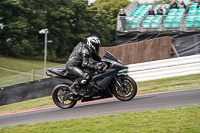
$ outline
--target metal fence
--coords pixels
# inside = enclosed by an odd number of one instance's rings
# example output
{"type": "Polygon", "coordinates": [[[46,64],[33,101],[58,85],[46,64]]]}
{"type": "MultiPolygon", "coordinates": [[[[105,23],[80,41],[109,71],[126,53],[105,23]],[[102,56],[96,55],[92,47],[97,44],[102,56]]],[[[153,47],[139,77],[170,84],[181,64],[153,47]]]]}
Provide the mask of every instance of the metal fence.
{"type": "MultiPolygon", "coordinates": [[[[44,77],[43,78],[44,69],[40,69],[38,70],[34,70],[34,73],[33,71],[21,73],[14,75],[1,78],[0,79],[0,88],[3,87],[12,85],[21,83],[28,82],[36,80],[43,79],[44,77]]],[[[54,68],[65,68],[65,64],[61,64],[61,65],[54,66],[54,68]]]]}
{"type": "MultiPolygon", "coordinates": [[[[127,16],[130,16],[131,13],[134,12],[138,5],[138,1],[136,1],[131,3],[125,8],[124,9],[124,10],[127,16]]],[[[120,20],[120,17],[118,13],[117,20],[117,30],[120,30],[122,23],[123,22],[118,20],[120,20]]]]}
{"type": "Polygon", "coordinates": [[[127,16],[130,16],[131,13],[135,11],[135,10],[138,6],[138,1],[136,1],[131,3],[124,9],[127,16]]]}

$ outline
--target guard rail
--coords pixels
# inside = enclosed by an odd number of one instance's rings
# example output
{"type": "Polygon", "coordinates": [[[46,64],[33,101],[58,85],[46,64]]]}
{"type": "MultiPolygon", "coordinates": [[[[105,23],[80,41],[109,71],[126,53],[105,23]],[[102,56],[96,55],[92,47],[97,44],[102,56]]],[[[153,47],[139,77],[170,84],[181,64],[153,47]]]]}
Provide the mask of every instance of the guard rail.
{"type": "Polygon", "coordinates": [[[176,58],[168,59],[153,61],[141,63],[127,65],[128,67],[128,75],[133,78],[136,82],[152,80],[165,78],[172,77],[188,75],[193,74],[199,74],[200,72],[200,55],[194,55],[190,56],[176,58]]]}

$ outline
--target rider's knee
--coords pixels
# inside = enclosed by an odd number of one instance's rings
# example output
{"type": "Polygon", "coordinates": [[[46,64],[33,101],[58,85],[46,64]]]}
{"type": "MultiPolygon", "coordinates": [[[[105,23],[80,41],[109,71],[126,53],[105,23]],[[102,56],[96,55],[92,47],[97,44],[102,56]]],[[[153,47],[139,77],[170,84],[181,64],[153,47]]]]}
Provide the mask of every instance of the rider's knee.
{"type": "Polygon", "coordinates": [[[86,72],[83,76],[83,77],[85,80],[89,80],[90,79],[90,75],[87,73],[86,72]]]}
{"type": "Polygon", "coordinates": [[[86,72],[83,76],[83,78],[80,83],[83,84],[84,84],[90,79],[90,75],[87,73],[86,72]]]}

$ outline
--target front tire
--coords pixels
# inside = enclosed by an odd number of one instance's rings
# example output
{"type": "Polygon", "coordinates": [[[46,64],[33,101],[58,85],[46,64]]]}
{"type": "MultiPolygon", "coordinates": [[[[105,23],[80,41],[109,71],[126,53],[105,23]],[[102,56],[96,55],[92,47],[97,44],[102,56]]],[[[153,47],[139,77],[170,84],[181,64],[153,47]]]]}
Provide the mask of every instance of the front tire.
{"type": "Polygon", "coordinates": [[[120,76],[116,78],[118,80],[114,82],[114,85],[112,89],[113,95],[118,99],[122,101],[126,101],[130,100],[134,98],[137,92],[137,85],[136,83],[131,77],[127,76],[120,76]]]}
{"type": "Polygon", "coordinates": [[[71,108],[75,106],[77,102],[77,100],[70,100],[76,97],[72,95],[70,95],[70,92],[69,85],[63,84],[59,84],[61,85],[57,85],[53,90],[52,94],[52,98],[55,104],[60,108],[64,109],[71,108]]]}

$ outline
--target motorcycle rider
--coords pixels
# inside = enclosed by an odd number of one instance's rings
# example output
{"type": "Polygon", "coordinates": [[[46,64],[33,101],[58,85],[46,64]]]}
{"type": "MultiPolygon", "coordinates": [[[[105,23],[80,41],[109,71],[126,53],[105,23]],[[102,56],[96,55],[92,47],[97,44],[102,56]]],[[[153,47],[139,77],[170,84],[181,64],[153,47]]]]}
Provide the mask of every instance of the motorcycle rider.
{"type": "Polygon", "coordinates": [[[66,69],[68,73],[79,77],[80,78],[76,79],[72,86],[70,88],[72,92],[72,93],[77,94],[76,90],[79,86],[81,84],[85,84],[90,78],[90,77],[89,73],[85,72],[84,69],[87,69],[92,70],[90,69],[96,70],[100,70],[104,68],[103,62],[97,65],[96,64],[89,61],[89,58],[92,57],[94,61],[101,62],[101,57],[98,56],[98,51],[101,45],[100,39],[99,38],[95,36],[92,36],[87,38],[87,44],[83,43],[84,42],[79,42],[75,48],[73,50],[66,63],[66,69]]]}

